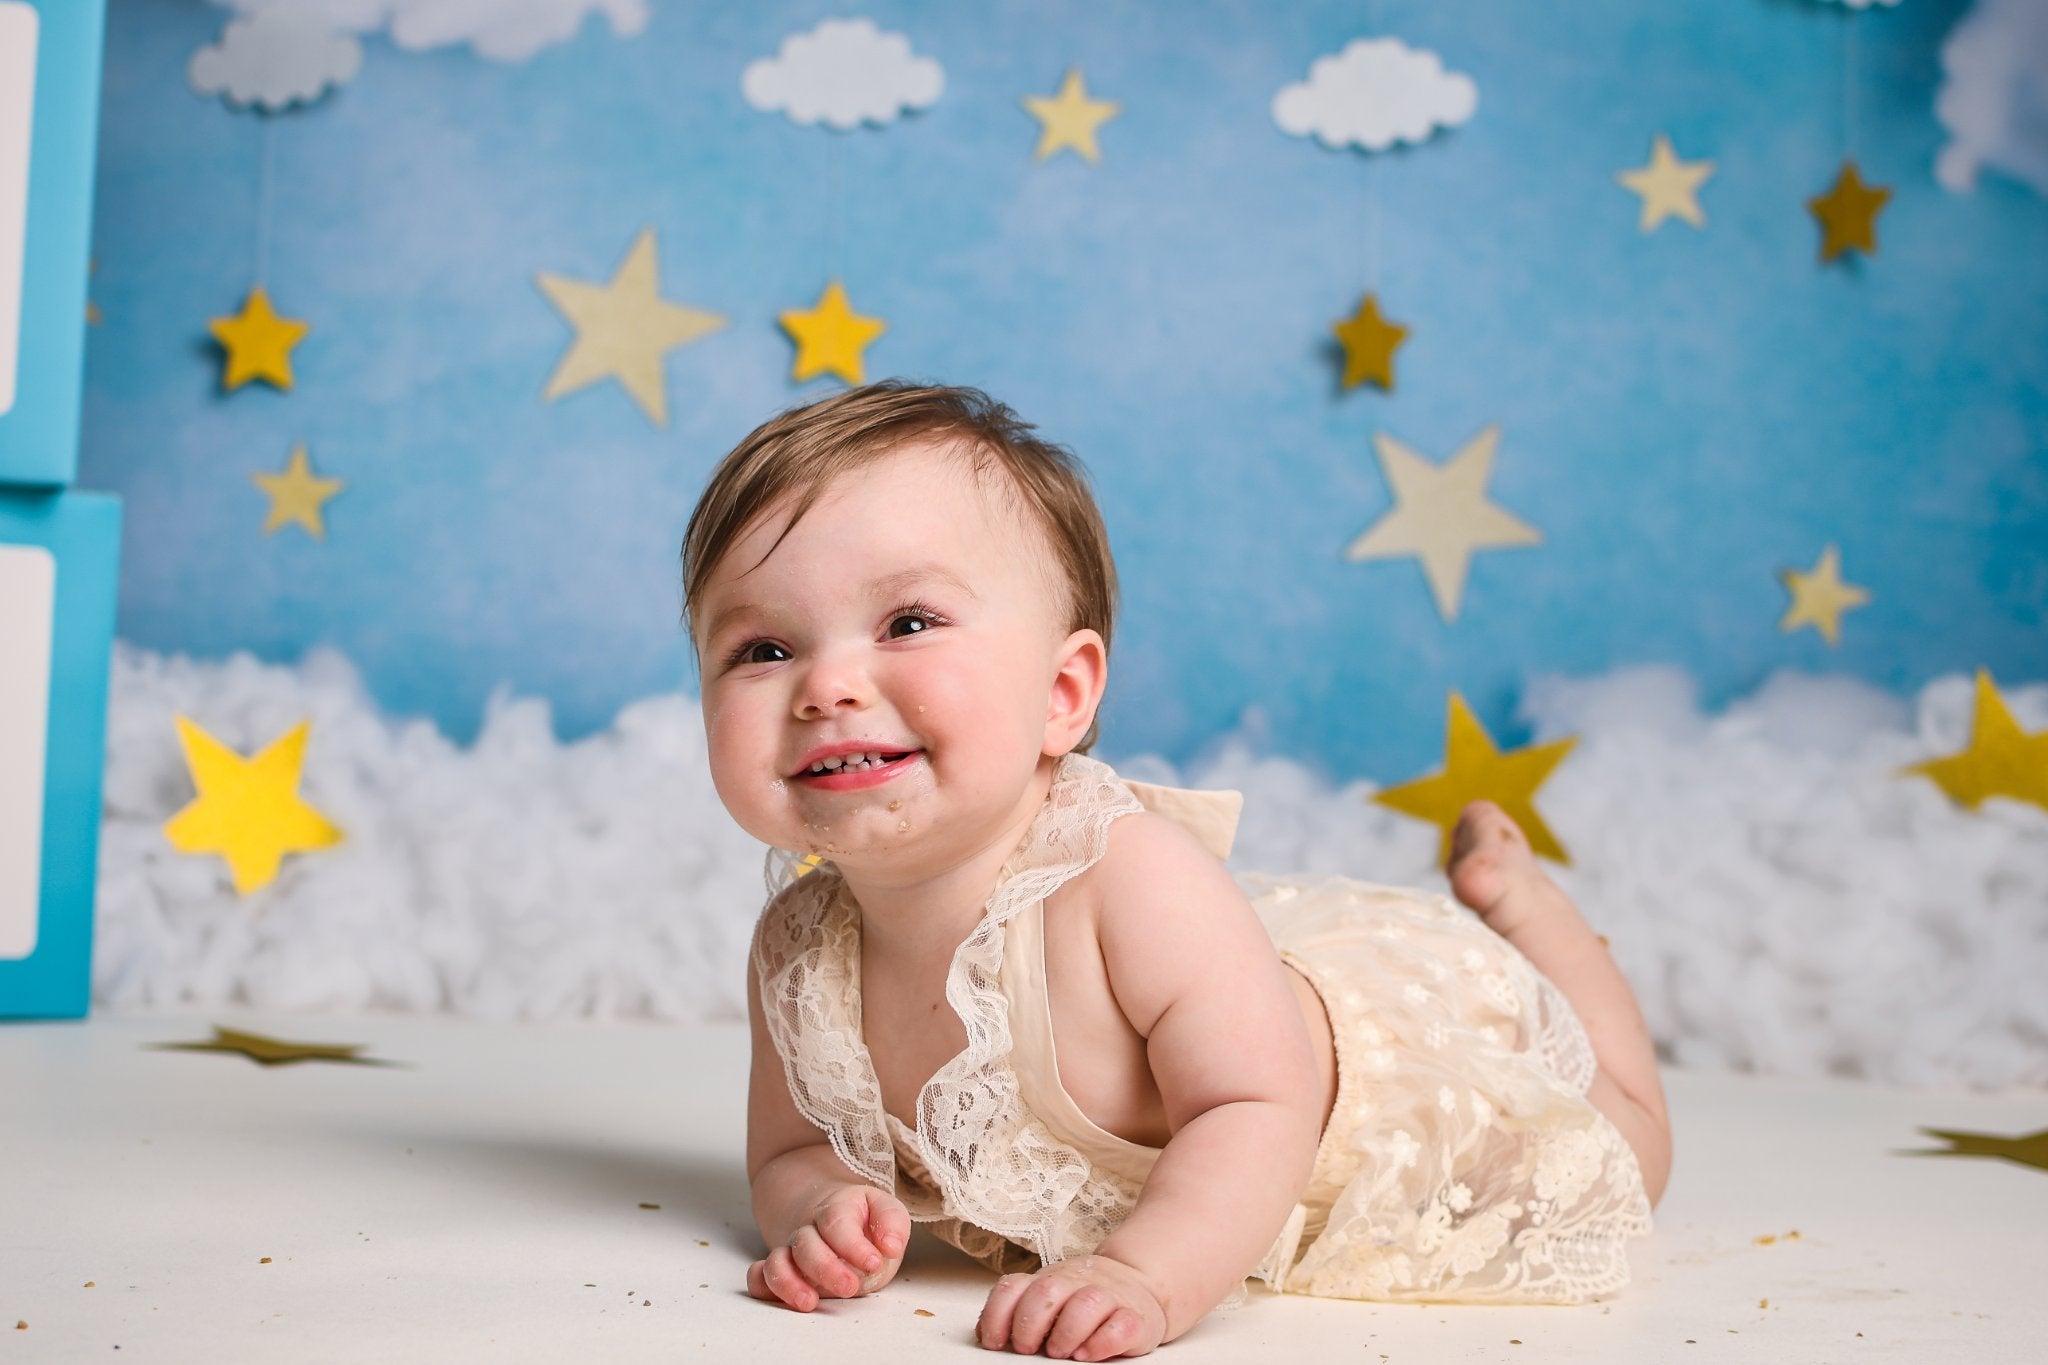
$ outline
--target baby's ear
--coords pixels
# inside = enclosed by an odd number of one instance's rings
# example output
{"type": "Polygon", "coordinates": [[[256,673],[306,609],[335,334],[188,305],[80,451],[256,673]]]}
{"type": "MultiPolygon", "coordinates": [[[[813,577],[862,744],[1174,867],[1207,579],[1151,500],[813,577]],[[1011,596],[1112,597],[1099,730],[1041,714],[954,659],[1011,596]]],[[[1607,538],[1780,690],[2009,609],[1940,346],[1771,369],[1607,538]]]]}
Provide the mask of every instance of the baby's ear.
{"type": "Polygon", "coordinates": [[[1107,650],[1099,633],[1092,629],[1082,629],[1067,636],[1057,649],[1054,659],[1056,670],[1052,678],[1042,752],[1049,757],[1062,757],[1080,745],[1091,729],[1107,683],[1107,650]]]}

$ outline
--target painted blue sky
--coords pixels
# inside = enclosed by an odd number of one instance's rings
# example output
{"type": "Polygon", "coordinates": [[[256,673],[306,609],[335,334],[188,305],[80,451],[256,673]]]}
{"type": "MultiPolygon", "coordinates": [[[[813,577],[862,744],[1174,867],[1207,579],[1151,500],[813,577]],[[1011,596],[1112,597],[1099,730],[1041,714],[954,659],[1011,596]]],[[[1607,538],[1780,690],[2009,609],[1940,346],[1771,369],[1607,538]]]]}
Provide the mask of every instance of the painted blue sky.
{"type": "Polygon", "coordinates": [[[326,643],[354,658],[383,705],[470,735],[494,687],[549,697],[565,737],[603,727],[623,703],[695,683],[678,616],[677,543],[710,465],[759,420],[836,382],[794,385],[778,312],[811,306],[832,278],[890,329],[866,354],[870,371],[983,386],[1078,452],[1096,477],[1125,586],[1102,751],[1189,757],[1257,707],[1273,747],[1343,775],[1395,782],[1435,766],[1452,688],[1506,739],[1527,677],[1675,662],[1722,699],[1782,668],[1844,671],[1897,691],[1983,665],[2007,683],[2048,675],[2048,201],[1992,171],[1972,195],[1937,186],[1939,46],[1966,4],[1927,0],[1856,14],[1810,0],[1585,0],[1563,8],[1497,0],[1098,7],[1073,0],[870,4],[862,12],[944,67],[942,97],[885,128],[836,133],[748,107],[741,71],[838,7],[657,5],[637,37],[596,23],[520,65],[367,39],[356,79],[315,106],[267,118],[192,93],[185,68],[230,14],[194,0],[113,0],[108,34],[80,483],[127,499],[120,634],[150,648],[288,659],[326,643]],[[1384,432],[1439,462],[1492,423],[1501,431],[1491,497],[1544,534],[1542,547],[1479,553],[1456,622],[1444,623],[1413,560],[1346,563],[1343,549],[1393,505],[1372,444],[1384,432]],[[1385,32],[1432,51],[1479,86],[1477,114],[1422,146],[1369,157],[1281,133],[1272,96],[1353,38],[1385,32]],[[668,355],[665,429],[609,382],[548,403],[541,392],[572,336],[534,276],[604,281],[651,226],[665,298],[729,316],[729,327],[668,355]],[[206,320],[235,311],[260,272],[281,312],[311,322],[292,389],[224,392],[206,320]],[[1867,180],[1892,187],[1875,256],[1822,267],[1806,205],[1852,150],[1867,180]],[[1038,127],[1019,99],[1051,93],[1071,65],[1123,112],[1101,129],[1102,162],[1031,158],[1038,127]],[[1614,176],[1645,162],[1656,133],[1717,170],[1699,193],[1707,224],[1637,231],[1638,200],[1614,176]],[[1411,332],[1393,391],[1339,388],[1330,329],[1370,288],[1411,332]],[[1841,647],[1779,629],[1782,568],[1810,569],[1829,543],[1873,603],[1844,617],[1841,647]],[[267,502],[250,481],[301,444],[347,491],[327,505],[327,539],[261,530],[267,502]]]}

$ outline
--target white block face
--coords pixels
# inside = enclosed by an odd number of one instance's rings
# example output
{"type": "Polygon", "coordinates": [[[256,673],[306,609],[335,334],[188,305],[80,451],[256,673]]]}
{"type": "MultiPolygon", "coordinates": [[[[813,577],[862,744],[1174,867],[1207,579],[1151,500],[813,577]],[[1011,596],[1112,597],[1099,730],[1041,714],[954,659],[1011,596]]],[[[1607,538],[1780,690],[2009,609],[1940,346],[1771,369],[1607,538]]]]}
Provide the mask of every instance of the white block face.
{"type": "Polygon", "coordinates": [[[46,750],[56,567],[54,557],[43,548],[0,545],[0,961],[27,957],[34,949],[38,930],[46,750]]]}
{"type": "Polygon", "coordinates": [[[0,0],[0,416],[12,410],[16,401],[29,167],[39,26],[37,11],[19,0],[0,0]]]}

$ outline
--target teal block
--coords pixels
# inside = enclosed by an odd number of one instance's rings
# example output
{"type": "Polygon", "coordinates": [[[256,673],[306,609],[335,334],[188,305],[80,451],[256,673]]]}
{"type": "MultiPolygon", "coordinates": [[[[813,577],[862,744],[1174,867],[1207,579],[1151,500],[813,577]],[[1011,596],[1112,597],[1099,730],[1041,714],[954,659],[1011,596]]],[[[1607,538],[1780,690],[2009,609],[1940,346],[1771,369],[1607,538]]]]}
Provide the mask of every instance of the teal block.
{"type": "Polygon", "coordinates": [[[67,485],[76,477],[91,216],[105,0],[0,0],[0,484],[67,485]]]}
{"type": "Polygon", "coordinates": [[[110,658],[113,637],[121,516],[119,500],[97,493],[0,491],[0,1018],[83,1016],[89,1004],[94,897],[110,658]]]}

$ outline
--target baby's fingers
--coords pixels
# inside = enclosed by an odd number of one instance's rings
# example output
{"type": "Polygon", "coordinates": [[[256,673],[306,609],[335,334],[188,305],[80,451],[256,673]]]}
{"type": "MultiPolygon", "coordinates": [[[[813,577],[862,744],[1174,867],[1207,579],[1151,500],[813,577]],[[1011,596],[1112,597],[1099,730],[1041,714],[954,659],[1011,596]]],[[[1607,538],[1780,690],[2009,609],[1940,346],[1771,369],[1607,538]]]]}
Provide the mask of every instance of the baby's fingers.
{"type": "Polygon", "coordinates": [[[857,1202],[840,1202],[827,1209],[817,1222],[817,1231],[827,1249],[861,1274],[871,1273],[880,1269],[887,1254],[870,1239],[866,1201],[857,1202]]]}
{"type": "MultiPolygon", "coordinates": [[[[1077,1354],[1077,1349],[1090,1340],[1120,1308],[1117,1302],[1104,1290],[1092,1285],[1079,1288],[1059,1309],[1057,1318],[1043,1340],[1043,1349],[1048,1356],[1055,1358],[1085,1358],[1077,1354]]],[[[1101,1360],[1105,1356],[1087,1357],[1101,1360]]]]}
{"type": "Polygon", "coordinates": [[[751,1296],[765,1301],[780,1302],[798,1311],[809,1312],[817,1306],[818,1296],[795,1267],[788,1248],[780,1247],[772,1250],[766,1258],[751,1264],[748,1273],[748,1291],[751,1296]]]}
{"type": "Polygon", "coordinates": [[[987,1299],[977,1324],[977,1338],[983,1349],[1000,1350],[1009,1342],[1014,1311],[1019,1299],[1032,1282],[1032,1277],[1024,1274],[1010,1274],[999,1279],[987,1299]]]}
{"type": "Polygon", "coordinates": [[[807,1225],[798,1229],[792,1239],[788,1251],[803,1279],[819,1293],[841,1298],[858,1296],[861,1289],[861,1274],[828,1246],[817,1228],[807,1225]]]}
{"type": "Polygon", "coordinates": [[[1070,1357],[1075,1360],[1092,1362],[1107,1360],[1126,1354],[1147,1354],[1151,1348],[1142,1344],[1144,1325],[1139,1315],[1127,1306],[1115,1310],[1070,1357]]]}

